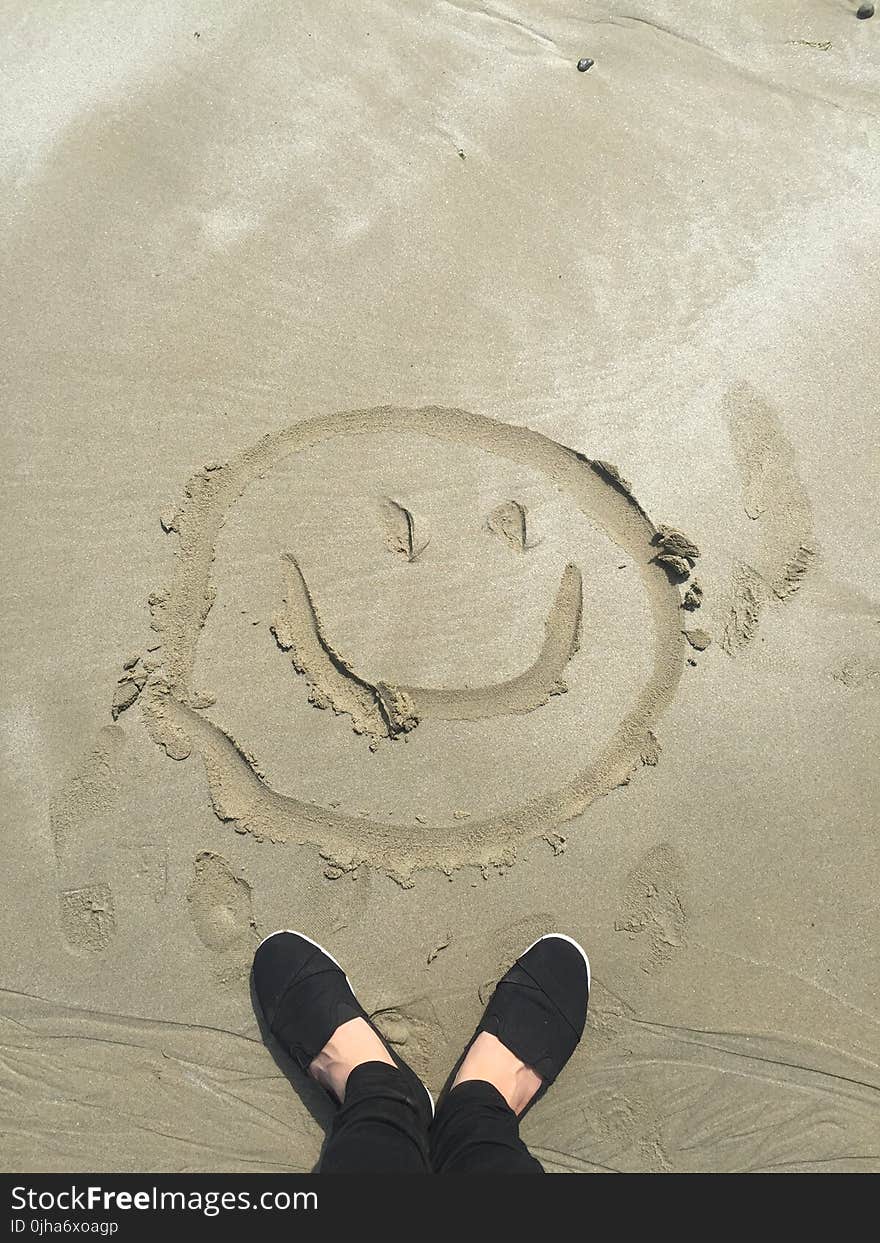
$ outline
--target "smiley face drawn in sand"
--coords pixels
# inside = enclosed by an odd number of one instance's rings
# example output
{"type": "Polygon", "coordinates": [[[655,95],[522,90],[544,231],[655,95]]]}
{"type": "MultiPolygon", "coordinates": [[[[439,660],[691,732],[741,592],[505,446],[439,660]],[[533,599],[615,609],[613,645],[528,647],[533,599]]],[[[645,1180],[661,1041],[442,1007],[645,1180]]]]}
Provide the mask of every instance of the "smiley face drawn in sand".
{"type": "MultiPolygon", "coordinates": [[[[171,588],[151,597],[154,629],[162,643],[142,699],[150,735],[175,759],[198,753],[204,764],[217,817],[261,839],[315,844],[324,858],[345,869],[366,861],[406,884],[416,868],[511,862],[519,845],[540,836],[553,840],[560,826],[658,756],[652,728],[674,694],[684,659],[679,590],[658,559],[657,530],[614,469],[530,430],[458,410],[431,407],[417,410],[386,408],[331,415],[295,424],[270,435],[225,464],[208,466],[190,480],[178,512],[162,524],[180,538],[171,588]],[[647,635],[640,639],[646,676],[625,701],[607,737],[596,739],[595,720],[574,718],[561,778],[544,771],[541,755],[530,752],[516,765],[521,778],[511,805],[457,812],[385,817],[342,806],[347,790],[319,798],[263,775],[261,757],[250,752],[249,715],[240,716],[235,735],[195,687],[199,644],[223,578],[214,555],[238,500],[299,455],[322,451],[342,454],[343,443],[391,445],[390,452],[408,452],[414,438],[427,438],[445,452],[471,452],[521,473],[569,508],[608,548],[644,599],[647,635]]],[[[321,616],[332,602],[322,588],[319,557],[308,568],[301,564],[297,529],[273,531],[276,606],[271,620],[273,677],[291,693],[307,685],[313,705],[333,709],[334,745],[360,748],[354,762],[360,772],[379,774],[389,754],[422,775],[428,791],[442,790],[442,747],[459,732],[490,725],[510,740],[522,718],[546,719],[539,736],[548,755],[556,749],[558,715],[552,715],[577,667],[585,573],[592,571],[575,552],[551,569],[556,586],[539,609],[545,634],[533,661],[520,660],[510,677],[473,678],[482,654],[462,643],[462,662],[471,657],[470,677],[451,670],[442,678],[409,679],[369,668],[334,637],[345,617],[326,627],[321,616]],[[372,754],[350,732],[367,735],[372,754]]],[[[420,540],[411,510],[380,495],[388,543],[408,565],[425,564],[438,578],[443,571],[440,551],[420,540]]],[[[529,549],[523,504],[495,497],[482,526],[520,553],[529,549]]],[[[283,743],[296,754],[301,738],[291,728],[283,743]]],[[[308,763],[301,761],[301,786],[308,786],[308,763]]],[[[469,779],[479,786],[481,770],[476,762],[469,779]]],[[[388,647],[391,660],[405,644],[388,647]]]]}
{"type": "MultiPolygon", "coordinates": [[[[291,653],[294,668],[308,680],[310,703],[350,717],[354,733],[370,735],[375,750],[380,741],[410,732],[423,720],[472,721],[531,711],[567,689],[562,673],[579,647],[582,604],[582,576],[573,563],[566,564],[553,604],[544,623],[545,637],[535,661],[516,676],[476,687],[462,686],[432,687],[373,682],[356,671],[327,640],[305,576],[293,553],[282,555],[285,590],[282,609],[272,624],[272,632],[280,649],[291,653]]],[[[514,546],[526,547],[524,509],[512,501],[495,508],[486,526],[497,531],[514,546]]],[[[411,562],[415,559],[412,514],[392,500],[385,503],[391,531],[389,543],[411,562]]]]}

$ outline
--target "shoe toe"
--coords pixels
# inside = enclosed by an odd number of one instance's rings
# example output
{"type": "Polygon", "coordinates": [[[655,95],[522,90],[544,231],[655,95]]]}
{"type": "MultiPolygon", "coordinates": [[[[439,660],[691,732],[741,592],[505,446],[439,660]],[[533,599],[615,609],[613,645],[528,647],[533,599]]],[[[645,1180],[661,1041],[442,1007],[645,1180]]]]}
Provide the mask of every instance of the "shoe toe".
{"type": "Polygon", "coordinates": [[[310,959],[318,955],[325,957],[322,950],[295,933],[283,931],[272,935],[262,942],[256,951],[253,964],[253,978],[256,994],[267,1021],[271,1024],[279,1001],[290,986],[307,967],[310,959]]]}
{"type": "Polygon", "coordinates": [[[579,1037],[584,1030],[589,996],[589,971],[586,957],[576,944],[562,936],[550,935],[539,940],[519,958],[518,964],[545,993],[579,1037]]]}

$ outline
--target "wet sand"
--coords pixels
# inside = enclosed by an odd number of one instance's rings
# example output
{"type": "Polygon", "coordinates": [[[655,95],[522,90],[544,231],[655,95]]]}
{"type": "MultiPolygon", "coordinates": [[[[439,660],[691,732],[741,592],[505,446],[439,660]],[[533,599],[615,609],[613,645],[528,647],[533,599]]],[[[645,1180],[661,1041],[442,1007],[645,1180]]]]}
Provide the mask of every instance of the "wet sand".
{"type": "Polygon", "coordinates": [[[877,568],[877,227],[880,216],[880,18],[860,23],[846,2],[714,4],[372,3],[339,16],[311,1],[290,12],[224,0],[210,19],[190,4],[115,5],[113,20],[81,0],[39,13],[13,3],[2,20],[4,269],[2,820],[1,1124],[8,1170],[310,1170],[330,1113],[319,1091],[275,1063],[253,1017],[247,972],[256,942],[277,927],[298,927],[333,950],[377,1022],[433,1090],[442,1084],[500,974],[535,937],[558,928],[587,946],[595,979],[586,1036],[565,1074],[524,1124],[524,1135],[549,1170],[876,1170],[880,1085],[876,952],[880,587],[877,568]]]}

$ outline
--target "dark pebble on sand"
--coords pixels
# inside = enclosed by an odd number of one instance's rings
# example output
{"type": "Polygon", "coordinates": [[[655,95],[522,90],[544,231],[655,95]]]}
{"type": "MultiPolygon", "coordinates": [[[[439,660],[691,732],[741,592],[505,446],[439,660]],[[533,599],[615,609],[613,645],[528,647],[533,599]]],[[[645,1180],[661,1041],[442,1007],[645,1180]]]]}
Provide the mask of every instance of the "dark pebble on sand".
{"type": "Polygon", "coordinates": [[[857,17],[860,19],[868,19],[874,16],[875,10],[874,4],[862,4],[857,11],[857,17]]]}
{"type": "Polygon", "coordinates": [[[586,72],[595,64],[594,60],[590,58],[582,58],[577,63],[577,68],[579,72],[586,72]]]}

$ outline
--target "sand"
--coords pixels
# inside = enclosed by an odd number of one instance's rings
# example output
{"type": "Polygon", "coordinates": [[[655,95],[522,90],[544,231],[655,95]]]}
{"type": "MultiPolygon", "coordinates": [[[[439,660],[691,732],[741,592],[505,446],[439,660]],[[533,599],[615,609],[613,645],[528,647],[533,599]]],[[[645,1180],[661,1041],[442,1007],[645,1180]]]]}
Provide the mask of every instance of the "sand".
{"type": "Polygon", "coordinates": [[[877,569],[880,18],[859,22],[845,0],[592,4],[442,2],[211,6],[69,3],[7,6],[3,16],[2,202],[4,287],[2,817],[0,1126],[7,1170],[283,1171],[314,1167],[331,1110],[262,1043],[247,980],[254,945],[276,927],[298,927],[333,950],[377,1022],[433,1090],[441,1085],[499,976],[533,938],[557,928],[585,943],[595,979],[587,1032],[565,1075],[524,1123],[524,1136],[549,1170],[879,1170],[877,742],[880,722],[880,576],[877,569]]]}

